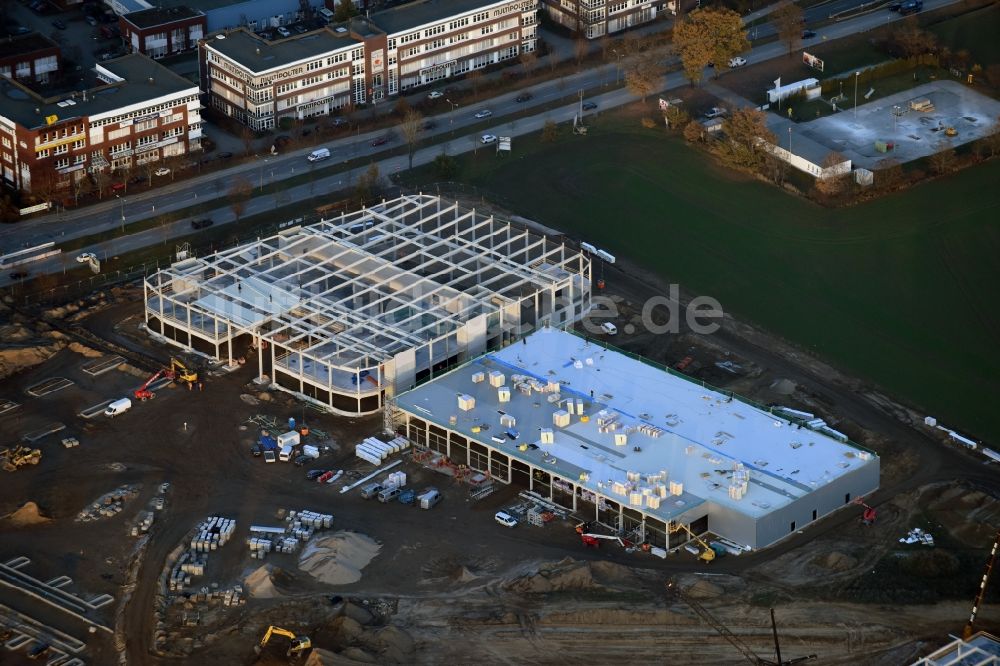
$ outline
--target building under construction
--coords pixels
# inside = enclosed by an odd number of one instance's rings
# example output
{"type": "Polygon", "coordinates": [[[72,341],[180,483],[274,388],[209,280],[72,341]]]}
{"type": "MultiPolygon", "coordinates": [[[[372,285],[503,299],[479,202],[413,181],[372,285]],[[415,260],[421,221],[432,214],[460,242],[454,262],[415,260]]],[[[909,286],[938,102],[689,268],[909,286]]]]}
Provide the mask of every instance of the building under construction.
{"type": "Polygon", "coordinates": [[[635,359],[568,332],[544,328],[499,351],[489,353],[397,397],[397,426],[412,442],[446,456],[452,463],[483,472],[500,482],[517,484],[635,541],[669,549],[689,539],[683,525],[695,533],[711,532],[741,547],[763,548],[848,504],[862,515],[854,501],[879,487],[879,458],[806,413],[764,408],[709,388],[700,382],[635,359]]]}
{"type": "Polygon", "coordinates": [[[148,329],[173,344],[232,364],[255,348],[260,377],[269,376],[277,387],[320,404],[339,414],[373,414],[397,391],[504,344],[541,325],[566,325],[576,320],[591,307],[591,263],[587,257],[545,237],[431,195],[407,196],[311,225],[286,229],[272,236],[204,257],[182,260],[144,280],[145,316],[148,329]]]}

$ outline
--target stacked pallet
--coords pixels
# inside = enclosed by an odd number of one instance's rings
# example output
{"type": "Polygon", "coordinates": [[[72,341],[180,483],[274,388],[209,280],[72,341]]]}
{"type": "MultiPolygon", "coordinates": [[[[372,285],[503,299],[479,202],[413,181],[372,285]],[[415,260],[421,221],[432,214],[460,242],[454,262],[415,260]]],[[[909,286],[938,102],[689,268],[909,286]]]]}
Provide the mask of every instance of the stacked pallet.
{"type": "Polygon", "coordinates": [[[356,445],[356,456],[374,465],[379,465],[388,457],[393,454],[400,452],[409,446],[409,441],[404,437],[397,437],[387,443],[374,437],[369,437],[362,442],[356,445]]]}

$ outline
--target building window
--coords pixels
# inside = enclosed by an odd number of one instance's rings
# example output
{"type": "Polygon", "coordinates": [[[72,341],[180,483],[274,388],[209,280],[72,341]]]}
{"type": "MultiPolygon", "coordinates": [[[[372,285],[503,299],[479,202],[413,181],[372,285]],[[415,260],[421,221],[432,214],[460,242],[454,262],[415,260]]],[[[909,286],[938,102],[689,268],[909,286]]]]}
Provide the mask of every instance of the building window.
{"type": "Polygon", "coordinates": [[[790,532],[795,532],[796,530],[796,525],[795,521],[792,521],[790,524],[790,532]]]}
{"type": "Polygon", "coordinates": [[[75,164],[80,164],[85,163],[87,158],[85,154],[80,154],[75,156],[74,161],[75,164]]]}
{"type": "Polygon", "coordinates": [[[43,149],[41,150],[36,152],[36,158],[45,158],[49,157],[50,154],[49,149],[43,149]]]}
{"type": "Polygon", "coordinates": [[[817,520],[818,514],[818,512],[815,508],[812,512],[812,519],[813,521],[817,520]]]}
{"type": "Polygon", "coordinates": [[[54,166],[57,169],[68,167],[70,165],[70,161],[68,157],[64,158],[61,158],[55,161],[54,166]]]}
{"type": "Polygon", "coordinates": [[[846,504],[850,503],[851,499],[851,495],[852,494],[848,493],[846,495],[845,493],[845,498],[844,503],[846,504]]]}

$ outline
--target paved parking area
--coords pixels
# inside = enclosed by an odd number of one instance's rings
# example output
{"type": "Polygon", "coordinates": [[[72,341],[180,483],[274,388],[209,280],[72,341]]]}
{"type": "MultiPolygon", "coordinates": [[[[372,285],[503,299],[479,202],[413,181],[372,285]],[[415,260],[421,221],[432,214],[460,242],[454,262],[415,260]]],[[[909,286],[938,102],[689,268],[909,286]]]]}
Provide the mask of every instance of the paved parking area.
{"type": "Polygon", "coordinates": [[[40,397],[65,389],[74,384],[73,381],[63,377],[52,377],[44,380],[33,385],[26,389],[26,393],[34,397],[40,397]]]}
{"type": "Polygon", "coordinates": [[[852,159],[855,166],[872,169],[881,159],[891,157],[901,162],[907,162],[973,141],[988,134],[1000,116],[1000,101],[994,100],[959,82],[950,80],[933,82],[857,107],[857,118],[852,109],[795,126],[795,134],[805,136],[852,159]],[[923,112],[911,109],[911,102],[925,99],[933,105],[933,110],[923,112]],[[876,141],[892,143],[894,148],[886,154],[876,150],[876,141]],[[956,135],[952,137],[946,135],[947,128],[954,128],[956,135]]]}

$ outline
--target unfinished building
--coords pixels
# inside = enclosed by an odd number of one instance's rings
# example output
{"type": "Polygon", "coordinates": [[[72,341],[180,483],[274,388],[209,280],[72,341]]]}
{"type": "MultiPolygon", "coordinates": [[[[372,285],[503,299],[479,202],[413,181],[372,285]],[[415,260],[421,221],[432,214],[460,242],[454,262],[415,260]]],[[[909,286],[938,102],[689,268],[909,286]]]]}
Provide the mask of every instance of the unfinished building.
{"type": "Polygon", "coordinates": [[[668,549],[686,542],[689,534],[710,532],[742,548],[764,548],[878,488],[880,459],[808,413],[760,407],[681,375],[628,356],[566,331],[542,328],[515,345],[485,355],[397,397],[397,426],[412,442],[446,457],[452,465],[478,470],[503,483],[516,483],[588,520],[604,524],[620,536],[668,549]]]}
{"type": "Polygon", "coordinates": [[[144,279],[145,316],[148,329],[173,344],[232,364],[256,348],[259,377],[269,376],[276,386],[344,415],[376,413],[392,395],[459,363],[499,347],[541,325],[566,325],[576,320],[591,307],[591,264],[587,257],[545,237],[432,195],[407,196],[311,225],[286,229],[272,236],[203,257],[183,260],[144,279]]]}

